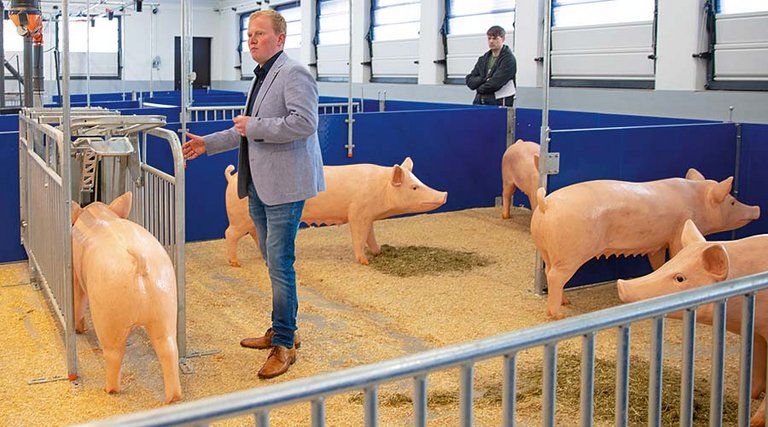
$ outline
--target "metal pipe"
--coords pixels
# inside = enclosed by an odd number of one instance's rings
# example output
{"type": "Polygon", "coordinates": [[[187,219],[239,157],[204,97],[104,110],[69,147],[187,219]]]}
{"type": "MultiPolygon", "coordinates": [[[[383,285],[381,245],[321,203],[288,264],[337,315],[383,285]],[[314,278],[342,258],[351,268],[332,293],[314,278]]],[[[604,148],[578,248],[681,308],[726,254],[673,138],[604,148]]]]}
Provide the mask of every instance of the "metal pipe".
{"type": "MultiPolygon", "coordinates": [[[[62,9],[63,15],[62,48],[63,57],[62,70],[62,125],[63,135],[61,167],[64,204],[63,209],[64,224],[71,224],[71,199],[72,195],[71,182],[71,118],[69,88],[70,74],[69,51],[69,33],[68,6],[68,0],[63,0],[62,9]]],[[[65,332],[65,340],[67,351],[68,380],[72,381],[76,380],[78,375],[76,345],[74,306],[74,296],[72,278],[72,247],[71,226],[66,226],[61,229],[65,243],[61,249],[65,262],[63,268],[63,277],[65,309],[68,314],[65,332]]]]}
{"type": "Polygon", "coordinates": [[[460,409],[460,426],[465,427],[471,427],[473,424],[473,381],[474,365],[470,360],[470,362],[462,365],[460,372],[460,399],[459,403],[460,409]]]}
{"type": "Polygon", "coordinates": [[[364,389],[364,425],[367,427],[374,427],[378,426],[378,387],[374,384],[364,389]]]}
{"type": "Polygon", "coordinates": [[[693,401],[694,379],[695,347],[696,318],[697,314],[694,307],[685,311],[683,317],[683,356],[681,372],[680,413],[680,425],[692,425],[693,417],[693,401]]]}
{"type": "Polygon", "coordinates": [[[749,425],[751,398],[751,379],[753,352],[754,319],[755,297],[755,293],[747,293],[743,298],[741,325],[741,347],[740,370],[739,393],[739,409],[738,420],[739,426],[744,426],[749,425]]]}
{"type": "Polygon", "coordinates": [[[413,399],[414,411],[414,425],[418,427],[427,427],[427,379],[426,375],[419,375],[414,378],[414,395],[413,399]]]}
{"type": "Polygon", "coordinates": [[[43,102],[44,85],[43,64],[44,60],[43,53],[43,44],[34,42],[33,45],[33,85],[32,89],[33,93],[33,105],[37,107],[43,107],[43,102]]]}
{"type": "MultiPolygon", "coordinates": [[[[90,30],[91,22],[90,12],[86,13],[87,20],[86,25],[86,106],[89,107],[91,106],[90,74],[90,30]]],[[[90,10],[90,0],[88,0],[86,4],[87,4],[87,9],[90,10]]]]}
{"type": "Polygon", "coordinates": [[[325,400],[322,396],[312,401],[311,412],[311,427],[324,427],[326,415],[325,414],[325,400]]]}
{"type": "Polygon", "coordinates": [[[653,320],[652,338],[651,339],[648,400],[648,423],[649,427],[661,427],[661,409],[662,389],[664,333],[665,321],[664,317],[659,317],[653,320]]]}
{"type": "Polygon", "coordinates": [[[542,425],[546,427],[555,427],[556,383],[557,359],[557,343],[545,344],[544,353],[544,361],[542,385],[542,425]]]}
{"type": "Polygon", "coordinates": [[[33,107],[33,85],[32,80],[33,66],[33,62],[32,58],[33,54],[33,47],[32,38],[25,36],[23,39],[23,71],[24,83],[23,81],[24,89],[24,106],[29,107],[33,107]]]}
{"type": "Polygon", "coordinates": [[[713,340],[712,347],[710,403],[709,426],[712,427],[722,426],[723,412],[724,359],[725,349],[725,336],[726,302],[713,303],[713,313],[712,330],[713,340]]]}
{"type": "Polygon", "coordinates": [[[595,333],[587,333],[582,338],[581,378],[580,406],[581,408],[581,419],[580,426],[585,427],[592,426],[593,422],[594,408],[593,398],[594,394],[595,349],[595,333]]]}
{"type": "MultiPolygon", "coordinates": [[[[549,89],[551,76],[550,63],[551,23],[552,0],[546,0],[544,3],[545,8],[544,15],[544,51],[542,52],[543,60],[543,97],[542,120],[540,135],[539,178],[539,187],[547,189],[547,169],[546,167],[549,150],[550,132],[548,121],[549,117],[549,89]]],[[[544,289],[546,284],[546,279],[543,260],[539,251],[536,251],[535,262],[534,287],[535,292],[540,295],[544,293],[544,289]]]]}
{"type": "Polygon", "coordinates": [[[348,116],[346,120],[348,127],[348,139],[346,147],[347,149],[347,157],[350,158],[353,156],[353,150],[354,146],[353,141],[353,122],[354,124],[352,105],[352,64],[353,52],[352,48],[353,32],[353,24],[352,7],[353,1],[349,0],[348,5],[349,9],[348,13],[349,17],[349,31],[348,54],[348,93],[347,112],[348,116]]]}
{"type": "Polygon", "coordinates": [[[616,381],[615,416],[615,426],[626,426],[628,422],[629,384],[629,369],[630,337],[631,329],[629,325],[623,325],[619,327],[617,347],[617,357],[616,361],[617,365],[616,381]]]}
{"type": "Polygon", "coordinates": [[[503,386],[502,399],[502,422],[505,427],[514,427],[515,423],[516,403],[516,369],[517,353],[512,353],[504,356],[503,386]]]}
{"type": "MultiPolygon", "coordinates": [[[[0,78],[0,108],[5,107],[5,68],[4,64],[5,64],[4,36],[4,25],[0,25],[0,70],[2,70],[2,78],[0,78]]],[[[5,9],[2,1],[0,1],[0,17],[3,17],[5,9]]]]}
{"type": "Polygon", "coordinates": [[[191,101],[191,83],[192,62],[189,29],[189,25],[191,10],[189,0],[181,0],[181,38],[180,42],[181,52],[181,80],[180,84],[181,94],[181,110],[180,117],[182,137],[188,130],[187,126],[190,118],[189,113],[189,109],[191,101]]]}

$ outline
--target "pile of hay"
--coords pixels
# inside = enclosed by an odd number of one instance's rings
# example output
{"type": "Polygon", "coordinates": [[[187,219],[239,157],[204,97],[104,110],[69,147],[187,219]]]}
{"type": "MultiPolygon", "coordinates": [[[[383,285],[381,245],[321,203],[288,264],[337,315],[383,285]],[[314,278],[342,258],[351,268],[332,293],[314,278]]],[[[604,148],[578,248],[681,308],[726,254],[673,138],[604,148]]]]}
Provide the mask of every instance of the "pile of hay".
{"type": "Polygon", "coordinates": [[[398,248],[384,244],[381,248],[381,254],[371,259],[370,265],[377,270],[390,275],[401,277],[419,276],[437,274],[445,272],[465,272],[477,267],[483,267],[493,264],[489,258],[470,252],[423,246],[407,246],[398,248]]]}

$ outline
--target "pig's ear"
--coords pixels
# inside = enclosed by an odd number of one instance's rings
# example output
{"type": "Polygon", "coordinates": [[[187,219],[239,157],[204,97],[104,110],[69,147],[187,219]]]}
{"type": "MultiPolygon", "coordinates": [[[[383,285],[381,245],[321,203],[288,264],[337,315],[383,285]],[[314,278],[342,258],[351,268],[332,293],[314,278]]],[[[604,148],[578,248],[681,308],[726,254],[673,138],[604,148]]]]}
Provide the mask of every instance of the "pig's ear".
{"type": "Polygon", "coordinates": [[[694,168],[690,168],[687,172],[685,178],[691,180],[697,180],[697,181],[701,180],[705,180],[705,178],[699,171],[694,168]]]}
{"type": "Polygon", "coordinates": [[[77,220],[81,214],[82,210],[81,206],[76,202],[72,200],[71,205],[71,221],[73,225],[77,220]]]}
{"type": "Polygon", "coordinates": [[[406,157],[403,162],[402,161],[401,167],[408,170],[408,171],[412,171],[413,167],[413,162],[411,158],[410,157],[406,157]]]}
{"type": "Polygon", "coordinates": [[[685,223],[682,231],[681,238],[682,247],[685,247],[691,244],[699,242],[704,242],[706,240],[692,220],[688,219],[685,223]]]}
{"type": "Polygon", "coordinates": [[[715,203],[721,203],[730,192],[732,187],[733,177],[731,176],[721,182],[717,183],[711,188],[709,192],[710,196],[715,203]]]}
{"type": "Polygon", "coordinates": [[[391,183],[394,186],[398,186],[402,185],[404,172],[402,167],[398,165],[394,165],[393,167],[393,171],[391,183]]]}
{"type": "Polygon", "coordinates": [[[533,158],[533,162],[534,166],[537,171],[539,170],[539,162],[540,158],[539,154],[534,154],[533,158]]]}
{"type": "Polygon", "coordinates": [[[724,246],[720,244],[713,244],[705,249],[702,255],[703,264],[705,271],[714,276],[717,281],[721,281],[727,278],[729,270],[729,258],[724,246]]]}
{"type": "Polygon", "coordinates": [[[129,191],[118,197],[112,201],[109,205],[109,209],[113,211],[118,217],[123,218],[127,218],[130,212],[132,204],[132,192],[129,191]]]}

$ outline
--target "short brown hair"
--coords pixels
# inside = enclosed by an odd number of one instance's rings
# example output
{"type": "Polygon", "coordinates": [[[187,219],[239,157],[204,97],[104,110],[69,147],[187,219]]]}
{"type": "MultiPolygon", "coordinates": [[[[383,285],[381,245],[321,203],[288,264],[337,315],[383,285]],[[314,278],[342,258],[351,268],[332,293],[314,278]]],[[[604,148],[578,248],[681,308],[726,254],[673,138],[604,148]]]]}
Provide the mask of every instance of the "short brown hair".
{"type": "Polygon", "coordinates": [[[287,25],[285,19],[280,13],[275,10],[271,9],[264,9],[253,12],[249,17],[249,22],[259,16],[264,16],[270,19],[272,23],[272,27],[276,34],[286,33],[287,29],[287,25]]]}
{"type": "Polygon", "coordinates": [[[487,36],[494,37],[501,37],[501,38],[505,37],[505,30],[502,26],[494,25],[487,30],[487,36]]]}

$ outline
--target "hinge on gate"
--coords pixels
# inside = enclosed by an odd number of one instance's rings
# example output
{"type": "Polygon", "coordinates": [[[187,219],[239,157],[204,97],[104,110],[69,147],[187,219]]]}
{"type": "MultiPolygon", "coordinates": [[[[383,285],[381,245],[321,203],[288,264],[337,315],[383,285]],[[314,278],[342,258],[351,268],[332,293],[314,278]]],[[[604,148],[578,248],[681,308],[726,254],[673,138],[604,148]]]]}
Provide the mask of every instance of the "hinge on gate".
{"type": "Polygon", "coordinates": [[[560,154],[559,152],[548,152],[547,155],[545,167],[545,171],[547,175],[552,175],[560,173],[559,172],[560,154]]]}

